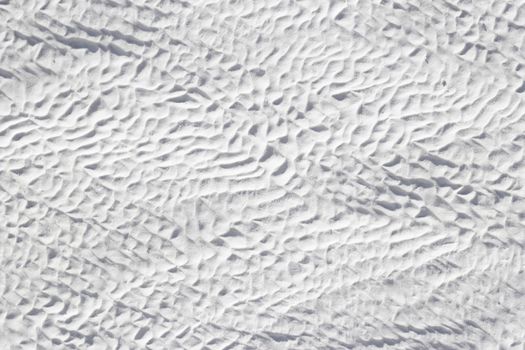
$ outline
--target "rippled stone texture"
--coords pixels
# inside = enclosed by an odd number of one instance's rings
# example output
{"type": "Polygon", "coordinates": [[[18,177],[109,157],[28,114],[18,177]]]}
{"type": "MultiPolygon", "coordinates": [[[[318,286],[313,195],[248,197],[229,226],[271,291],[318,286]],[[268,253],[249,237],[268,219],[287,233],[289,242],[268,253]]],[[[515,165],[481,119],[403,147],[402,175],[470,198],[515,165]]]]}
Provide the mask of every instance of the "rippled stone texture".
{"type": "Polygon", "coordinates": [[[135,0],[0,0],[0,349],[377,349],[524,349],[525,335],[525,100],[525,5],[523,1],[397,0],[158,1],[135,0]]]}

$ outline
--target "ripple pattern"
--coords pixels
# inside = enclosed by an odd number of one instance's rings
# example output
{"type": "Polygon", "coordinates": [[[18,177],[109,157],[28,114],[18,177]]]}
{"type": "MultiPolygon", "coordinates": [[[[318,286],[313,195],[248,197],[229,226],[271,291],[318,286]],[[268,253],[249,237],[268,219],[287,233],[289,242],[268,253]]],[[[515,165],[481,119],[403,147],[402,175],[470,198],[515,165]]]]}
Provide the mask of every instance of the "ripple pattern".
{"type": "Polygon", "coordinates": [[[0,0],[0,349],[513,349],[525,349],[525,1],[395,0],[0,0]]]}

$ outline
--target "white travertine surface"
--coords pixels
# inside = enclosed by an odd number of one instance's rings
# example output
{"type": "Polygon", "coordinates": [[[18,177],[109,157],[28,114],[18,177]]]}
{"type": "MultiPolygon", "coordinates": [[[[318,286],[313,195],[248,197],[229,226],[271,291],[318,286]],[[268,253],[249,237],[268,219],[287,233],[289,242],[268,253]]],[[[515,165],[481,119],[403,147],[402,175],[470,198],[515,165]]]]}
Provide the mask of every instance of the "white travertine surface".
{"type": "Polygon", "coordinates": [[[525,349],[525,2],[508,0],[274,0],[0,0],[0,349],[510,349],[525,349]]]}

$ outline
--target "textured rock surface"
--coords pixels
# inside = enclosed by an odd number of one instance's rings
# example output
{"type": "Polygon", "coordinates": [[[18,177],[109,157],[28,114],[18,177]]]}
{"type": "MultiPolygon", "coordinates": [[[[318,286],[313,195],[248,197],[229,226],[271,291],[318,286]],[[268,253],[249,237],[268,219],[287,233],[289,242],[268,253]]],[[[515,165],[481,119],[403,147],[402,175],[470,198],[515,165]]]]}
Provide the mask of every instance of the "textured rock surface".
{"type": "Polygon", "coordinates": [[[525,5],[520,1],[405,0],[292,1],[0,0],[0,349],[438,349],[524,349],[525,335],[525,100],[525,5]]]}

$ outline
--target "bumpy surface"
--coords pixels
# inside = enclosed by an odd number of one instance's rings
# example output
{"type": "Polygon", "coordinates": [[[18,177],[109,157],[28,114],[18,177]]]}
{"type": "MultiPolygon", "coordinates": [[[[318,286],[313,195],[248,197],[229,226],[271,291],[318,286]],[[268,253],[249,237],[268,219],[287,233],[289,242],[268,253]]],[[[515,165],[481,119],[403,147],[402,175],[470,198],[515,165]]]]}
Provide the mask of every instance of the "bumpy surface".
{"type": "Polygon", "coordinates": [[[187,0],[0,0],[0,349],[377,349],[525,349],[525,5],[520,1],[405,0],[275,0],[187,0]]]}

